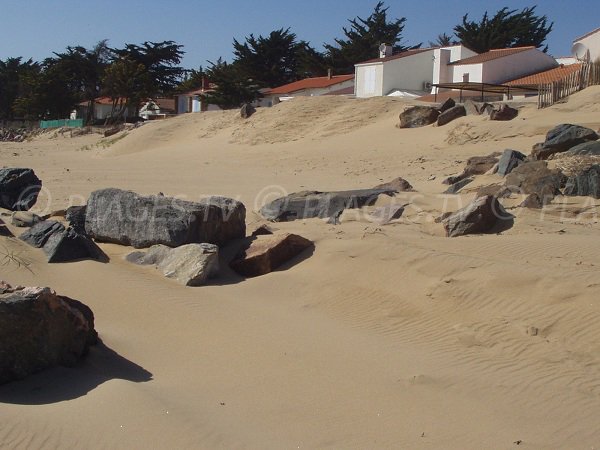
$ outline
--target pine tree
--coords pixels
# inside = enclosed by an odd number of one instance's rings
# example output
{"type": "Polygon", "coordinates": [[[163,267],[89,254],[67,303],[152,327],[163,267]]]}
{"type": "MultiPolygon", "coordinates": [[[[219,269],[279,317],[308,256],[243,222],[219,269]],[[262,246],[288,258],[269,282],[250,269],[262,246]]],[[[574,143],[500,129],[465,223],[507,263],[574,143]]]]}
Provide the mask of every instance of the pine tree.
{"type": "Polygon", "coordinates": [[[520,11],[510,10],[506,7],[502,8],[491,18],[486,11],[482,18],[479,22],[468,20],[468,14],[463,16],[462,23],[454,28],[455,33],[463,45],[478,53],[482,53],[494,49],[527,46],[543,47],[545,53],[548,48],[543,45],[548,35],[552,30],[553,23],[548,24],[548,20],[545,15],[540,17],[535,14],[535,6],[527,7],[520,11]]]}

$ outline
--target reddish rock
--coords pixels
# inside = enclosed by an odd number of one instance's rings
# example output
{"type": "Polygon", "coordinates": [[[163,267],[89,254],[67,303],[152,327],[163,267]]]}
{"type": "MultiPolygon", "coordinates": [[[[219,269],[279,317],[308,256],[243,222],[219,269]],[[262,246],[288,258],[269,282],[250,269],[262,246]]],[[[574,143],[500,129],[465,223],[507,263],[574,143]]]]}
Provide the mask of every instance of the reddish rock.
{"type": "Polygon", "coordinates": [[[230,267],[239,274],[244,276],[251,277],[262,275],[269,273],[301,253],[305,250],[314,246],[313,242],[298,235],[286,233],[284,234],[257,236],[247,242],[248,243],[238,254],[234,260],[230,263],[230,267]]]}

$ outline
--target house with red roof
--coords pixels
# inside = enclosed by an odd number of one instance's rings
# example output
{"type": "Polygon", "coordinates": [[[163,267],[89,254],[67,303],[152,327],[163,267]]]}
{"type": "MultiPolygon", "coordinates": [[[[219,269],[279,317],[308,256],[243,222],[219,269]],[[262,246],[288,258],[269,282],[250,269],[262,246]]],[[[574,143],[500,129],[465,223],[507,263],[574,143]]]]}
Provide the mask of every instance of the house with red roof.
{"type": "Polygon", "coordinates": [[[539,50],[533,46],[516,48],[496,49],[464,59],[450,63],[453,72],[452,83],[466,83],[473,82],[499,85],[511,80],[556,68],[558,64],[553,57],[539,50]]]}
{"type": "Polygon", "coordinates": [[[378,96],[397,95],[412,97],[417,97],[432,89],[432,83],[447,82],[451,77],[451,72],[448,65],[454,61],[477,54],[462,45],[434,48],[426,48],[412,49],[394,54],[392,47],[382,44],[379,58],[372,59],[355,65],[355,75],[356,97],[363,98],[378,96]]]}
{"type": "Polygon", "coordinates": [[[353,88],[354,84],[354,74],[346,75],[331,75],[331,72],[328,76],[307,78],[274,88],[267,90],[263,93],[263,102],[268,106],[272,106],[280,102],[299,96],[319,96],[329,94],[333,94],[337,91],[347,92],[347,88],[353,88]]]}

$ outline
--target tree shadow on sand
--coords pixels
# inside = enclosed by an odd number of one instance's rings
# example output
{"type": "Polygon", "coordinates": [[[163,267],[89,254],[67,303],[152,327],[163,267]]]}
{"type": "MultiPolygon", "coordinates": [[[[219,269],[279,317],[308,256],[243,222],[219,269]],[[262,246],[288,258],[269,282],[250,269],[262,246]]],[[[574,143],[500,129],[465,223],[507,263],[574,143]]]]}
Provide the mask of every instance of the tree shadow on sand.
{"type": "Polygon", "coordinates": [[[105,382],[114,379],[121,379],[137,383],[151,381],[152,373],[124,358],[100,342],[95,346],[91,347],[89,353],[80,365],[72,368],[58,367],[42,371],[23,380],[13,382],[0,386],[0,402],[6,403],[28,405],[39,405],[48,404],[75,399],[85,395],[105,382]]]}

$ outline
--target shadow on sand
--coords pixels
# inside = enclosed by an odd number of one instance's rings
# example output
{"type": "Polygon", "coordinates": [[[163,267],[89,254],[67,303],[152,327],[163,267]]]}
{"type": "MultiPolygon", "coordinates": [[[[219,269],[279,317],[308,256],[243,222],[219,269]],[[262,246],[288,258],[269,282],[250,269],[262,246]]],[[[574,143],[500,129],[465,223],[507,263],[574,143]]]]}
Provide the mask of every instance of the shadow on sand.
{"type": "Polygon", "coordinates": [[[152,374],[143,368],[124,358],[100,342],[95,346],[91,347],[89,353],[80,365],[72,368],[59,367],[46,370],[22,380],[13,382],[0,386],[0,402],[6,403],[28,405],[39,405],[48,404],[75,399],[85,395],[103,383],[113,379],[121,379],[138,383],[152,380],[152,374]]]}

